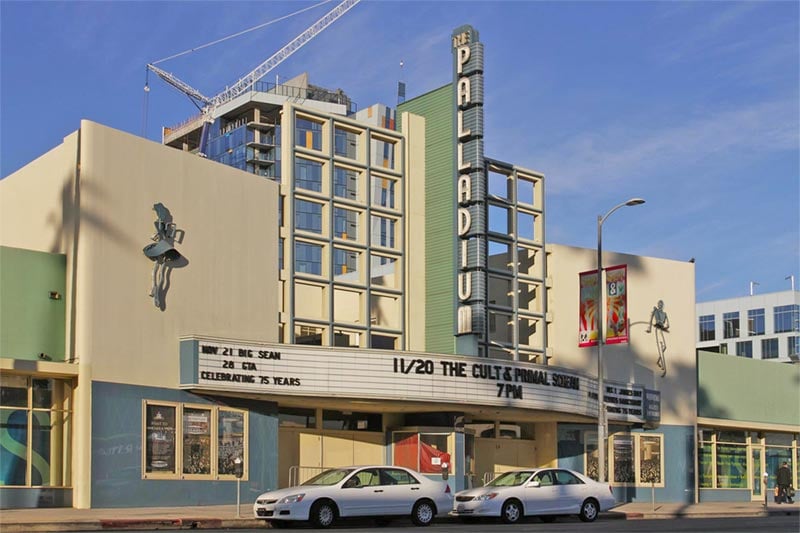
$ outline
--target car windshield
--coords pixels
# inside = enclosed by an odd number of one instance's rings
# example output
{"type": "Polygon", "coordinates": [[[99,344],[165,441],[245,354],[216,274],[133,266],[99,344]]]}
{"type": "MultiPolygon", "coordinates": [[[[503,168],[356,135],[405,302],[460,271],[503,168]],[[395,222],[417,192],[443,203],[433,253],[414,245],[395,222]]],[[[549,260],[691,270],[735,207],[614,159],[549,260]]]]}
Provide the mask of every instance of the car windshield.
{"type": "Polygon", "coordinates": [[[533,472],[531,471],[516,471],[512,472],[507,472],[502,474],[486,485],[487,486],[497,487],[510,486],[518,486],[523,484],[529,479],[533,472]]]}
{"type": "Polygon", "coordinates": [[[334,469],[325,471],[300,484],[306,486],[311,485],[328,486],[337,484],[355,470],[353,469],[334,469]]]}

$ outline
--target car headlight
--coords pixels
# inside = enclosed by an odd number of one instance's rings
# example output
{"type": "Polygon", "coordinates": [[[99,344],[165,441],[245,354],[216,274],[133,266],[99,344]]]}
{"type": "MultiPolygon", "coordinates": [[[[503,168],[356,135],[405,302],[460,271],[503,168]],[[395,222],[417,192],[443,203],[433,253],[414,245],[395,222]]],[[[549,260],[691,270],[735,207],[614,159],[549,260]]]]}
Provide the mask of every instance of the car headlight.
{"type": "Polygon", "coordinates": [[[303,492],[299,494],[295,494],[287,496],[283,498],[278,501],[279,504],[289,504],[296,503],[302,501],[305,495],[303,492]]]}
{"type": "Polygon", "coordinates": [[[474,499],[477,501],[485,501],[490,500],[494,498],[499,494],[495,492],[491,492],[493,493],[482,494],[484,495],[476,496],[474,499]]]}

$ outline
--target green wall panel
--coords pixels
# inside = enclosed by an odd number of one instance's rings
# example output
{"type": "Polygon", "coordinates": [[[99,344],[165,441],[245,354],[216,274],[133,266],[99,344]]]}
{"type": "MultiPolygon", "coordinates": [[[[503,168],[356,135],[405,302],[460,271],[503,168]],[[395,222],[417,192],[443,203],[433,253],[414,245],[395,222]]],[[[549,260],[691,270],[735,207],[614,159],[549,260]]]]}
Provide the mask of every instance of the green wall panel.
{"type": "Polygon", "coordinates": [[[701,351],[698,355],[697,365],[698,379],[698,416],[736,421],[800,425],[800,365],[765,361],[701,351]]]}
{"type": "Polygon", "coordinates": [[[66,256],[62,255],[0,246],[0,357],[27,360],[39,360],[39,353],[46,353],[53,361],[63,361],[65,350],[65,322],[66,256]],[[50,292],[57,292],[61,299],[51,299],[50,292]]]}
{"type": "Polygon", "coordinates": [[[455,121],[452,85],[448,85],[407,101],[398,106],[398,117],[403,111],[425,117],[426,149],[426,281],[426,304],[427,320],[425,341],[427,351],[442,353],[454,353],[455,311],[455,169],[455,121]]]}

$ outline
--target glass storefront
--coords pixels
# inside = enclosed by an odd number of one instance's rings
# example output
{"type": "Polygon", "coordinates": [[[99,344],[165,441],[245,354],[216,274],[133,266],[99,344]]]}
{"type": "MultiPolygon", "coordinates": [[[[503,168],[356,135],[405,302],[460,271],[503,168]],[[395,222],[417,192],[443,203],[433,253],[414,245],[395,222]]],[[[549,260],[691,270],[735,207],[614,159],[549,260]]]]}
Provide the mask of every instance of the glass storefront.
{"type": "Polygon", "coordinates": [[[0,377],[0,486],[17,487],[67,487],[71,485],[71,458],[72,386],[70,381],[22,375],[11,375],[5,374],[0,377]]]}
{"type": "Polygon", "coordinates": [[[774,489],[777,469],[784,461],[789,464],[795,485],[798,480],[797,463],[798,451],[798,435],[789,433],[770,433],[739,430],[725,430],[701,429],[699,433],[698,453],[700,489],[750,489],[752,499],[763,500],[764,490],[763,472],[767,473],[767,492],[774,489]]]}

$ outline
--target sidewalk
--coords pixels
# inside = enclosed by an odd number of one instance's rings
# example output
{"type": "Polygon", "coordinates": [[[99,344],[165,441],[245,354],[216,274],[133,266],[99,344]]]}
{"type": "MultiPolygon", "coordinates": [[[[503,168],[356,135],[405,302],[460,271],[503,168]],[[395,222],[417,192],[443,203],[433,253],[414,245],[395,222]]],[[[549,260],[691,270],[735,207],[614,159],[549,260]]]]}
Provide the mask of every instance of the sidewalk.
{"type": "MultiPolygon", "coordinates": [[[[217,528],[238,529],[263,528],[265,523],[252,517],[252,504],[242,504],[238,518],[236,504],[228,505],[185,507],[94,509],[16,509],[0,511],[0,529],[3,533],[89,531],[137,529],[206,529],[217,528]]],[[[739,502],[688,504],[666,503],[630,503],[621,505],[601,515],[600,520],[627,519],[717,518],[722,517],[766,516],[770,514],[787,514],[800,515],[800,503],[796,501],[792,504],[775,504],[771,501],[765,510],[763,502],[739,502]]]]}

